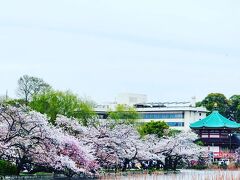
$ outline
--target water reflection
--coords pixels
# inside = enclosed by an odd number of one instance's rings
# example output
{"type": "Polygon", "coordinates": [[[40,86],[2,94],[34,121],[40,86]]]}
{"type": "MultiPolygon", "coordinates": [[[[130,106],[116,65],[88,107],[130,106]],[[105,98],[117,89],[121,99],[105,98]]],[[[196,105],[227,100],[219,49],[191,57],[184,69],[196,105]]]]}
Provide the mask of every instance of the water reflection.
{"type": "Polygon", "coordinates": [[[106,180],[114,179],[119,180],[240,180],[240,171],[231,171],[225,170],[227,171],[221,170],[203,170],[199,171],[195,170],[182,170],[181,173],[175,174],[154,174],[150,175],[146,174],[131,175],[125,176],[114,176],[101,178],[101,179],[106,180]]]}

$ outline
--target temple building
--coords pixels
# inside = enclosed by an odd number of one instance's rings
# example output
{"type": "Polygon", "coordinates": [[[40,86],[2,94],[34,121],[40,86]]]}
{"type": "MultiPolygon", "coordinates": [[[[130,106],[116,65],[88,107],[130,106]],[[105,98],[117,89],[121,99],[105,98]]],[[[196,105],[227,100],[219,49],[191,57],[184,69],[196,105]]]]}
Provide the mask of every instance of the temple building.
{"type": "Polygon", "coordinates": [[[206,150],[211,154],[212,152],[213,160],[225,159],[229,159],[234,158],[234,153],[236,148],[237,149],[240,145],[240,138],[238,134],[240,129],[240,124],[234,121],[232,121],[228,119],[223,116],[217,111],[213,111],[209,116],[196,122],[191,124],[190,127],[193,131],[197,133],[199,137],[199,141],[201,141],[206,148],[206,150]]]}

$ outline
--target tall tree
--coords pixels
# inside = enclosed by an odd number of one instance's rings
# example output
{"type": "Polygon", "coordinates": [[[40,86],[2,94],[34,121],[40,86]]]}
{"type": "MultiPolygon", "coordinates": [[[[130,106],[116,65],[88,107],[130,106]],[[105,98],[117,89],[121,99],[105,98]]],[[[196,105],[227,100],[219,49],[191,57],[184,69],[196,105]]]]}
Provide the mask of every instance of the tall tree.
{"type": "Polygon", "coordinates": [[[0,104],[4,103],[6,100],[5,96],[0,96],[0,104]]]}
{"type": "Polygon", "coordinates": [[[50,117],[50,120],[54,125],[57,115],[63,115],[69,117],[74,117],[78,119],[80,123],[81,123],[85,126],[87,126],[89,121],[95,117],[95,112],[94,112],[92,107],[88,102],[84,101],[83,101],[76,95],[69,91],[64,92],[60,91],[55,91],[51,90],[44,93],[41,93],[37,95],[33,96],[32,100],[29,104],[29,106],[33,109],[50,117]]]}
{"type": "Polygon", "coordinates": [[[20,98],[24,99],[26,104],[28,104],[28,103],[32,97],[32,96],[45,91],[51,89],[51,86],[45,82],[44,81],[43,79],[36,77],[25,75],[23,75],[23,76],[19,78],[18,83],[17,93],[20,98]]]}
{"type": "Polygon", "coordinates": [[[117,105],[115,109],[116,110],[111,111],[108,113],[109,117],[110,118],[116,121],[117,122],[119,122],[127,124],[134,124],[137,119],[139,119],[139,115],[137,111],[136,112],[135,108],[124,105],[117,105]]]}
{"type": "Polygon", "coordinates": [[[212,94],[208,94],[200,104],[205,107],[211,112],[212,111],[216,109],[217,110],[223,115],[227,117],[229,117],[229,102],[228,100],[223,94],[219,93],[210,93],[212,94]]]}
{"type": "Polygon", "coordinates": [[[238,122],[240,122],[240,95],[234,95],[230,97],[229,102],[230,106],[229,104],[229,113],[231,118],[238,122]]]}

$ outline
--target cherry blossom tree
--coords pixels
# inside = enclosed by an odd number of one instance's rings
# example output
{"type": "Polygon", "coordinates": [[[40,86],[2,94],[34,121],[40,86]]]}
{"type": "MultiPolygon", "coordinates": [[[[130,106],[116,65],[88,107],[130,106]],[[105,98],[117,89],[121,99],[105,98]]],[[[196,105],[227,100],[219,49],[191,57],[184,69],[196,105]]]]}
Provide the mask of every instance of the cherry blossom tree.
{"type": "Polygon", "coordinates": [[[79,125],[75,119],[70,119],[63,116],[59,116],[56,120],[56,124],[69,134],[73,135],[86,145],[90,146],[93,150],[98,162],[102,168],[107,169],[118,169],[125,170],[135,161],[148,161],[149,159],[153,159],[153,155],[156,159],[157,156],[154,154],[149,152],[146,142],[141,139],[138,133],[135,128],[130,125],[122,124],[116,124],[115,121],[108,120],[99,122],[97,126],[93,125],[86,128],[79,125]]]}
{"type": "Polygon", "coordinates": [[[170,169],[176,170],[177,164],[181,161],[197,160],[198,158],[203,152],[200,146],[196,145],[193,141],[197,139],[197,135],[192,132],[183,132],[171,137],[166,136],[161,138],[153,135],[148,135],[141,139],[135,128],[130,125],[122,124],[117,124],[113,121],[110,120],[98,122],[98,126],[83,127],[77,123],[77,120],[67,118],[63,116],[59,116],[56,121],[57,125],[69,134],[74,135],[81,142],[85,145],[91,147],[93,153],[101,167],[105,169],[118,169],[125,170],[137,162],[141,163],[142,168],[160,168],[162,167],[167,170],[170,169]]]}
{"type": "Polygon", "coordinates": [[[96,172],[98,166],[95,161],[90,149],[85,147],[78,139],[70,135],[66,134],[60,129],[48,124],[48,119],[42,114],[23,108],[18,108],[6,106],[0,106],[0,158],[10,161],[16,164],[19,172],[22,170],[34,171],[35,167],[44,167],[55,172],[62,172],[69,176],[79,173],[83,173],[90,174],[96,172]]]}
{"type": "Polygon", "coordinates": [[[196,134],[190,131],[188,132],[182,132],[173,137],[164,137],[160,139],[155,138],[151,136],[152,143],[152,147],[151,152],[152,152],[159,156],[160,163],[164,168],[166,170],[170,169],[175,170],[180,161],[198,160],[199,156],[204,155],[205,151],[201,148],[202,147],[197,145],[193,142],[198,138],[196,134]]]}

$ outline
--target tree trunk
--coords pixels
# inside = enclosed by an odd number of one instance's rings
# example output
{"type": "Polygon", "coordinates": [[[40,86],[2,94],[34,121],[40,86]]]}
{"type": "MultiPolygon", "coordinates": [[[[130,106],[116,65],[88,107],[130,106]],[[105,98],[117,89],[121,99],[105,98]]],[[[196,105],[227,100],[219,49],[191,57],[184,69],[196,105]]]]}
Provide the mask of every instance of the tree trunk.
{"type": "Polygon", "coordinates": [[[174,161],[173,162],[173,170],[176,171],[177,170],[177,166],[179,162],[181,159],[181,157],[176,157],[174,161]]]}
{"type": "Polygon", "coordinates": [[[157,160],[156,168],[159,169],[160,169],[165,166],[164,165],[160,160],[157,160]],[[163,167],[160,167],[161,166],[163,167]]]}
{"type": "Polygon", "coordinates": [[[148,169],[151,168],[152,168],[153,164],[152,166],[153,162],[151,159],[148,163],[148,169]]]}
{"type": "Polygon", "coordinates": [[[165,160],[165,164],[164,169],[165,171],[169,170],[169,157],[166,157],[165,160]]]}
{"type": "Polygon", "coordinates": [[[122,171],[126,171],[128,163],[129,163],[129,159],[125,159],[123,166],[122,171]]]}
{"type": "Polygon", "coordinates": [[[18,175],[20,175],[20,173],[23,167],[22,168],[23,164],[22,162],[19,158],[18,160],[16,160],[17,174],[18,175]]]}

